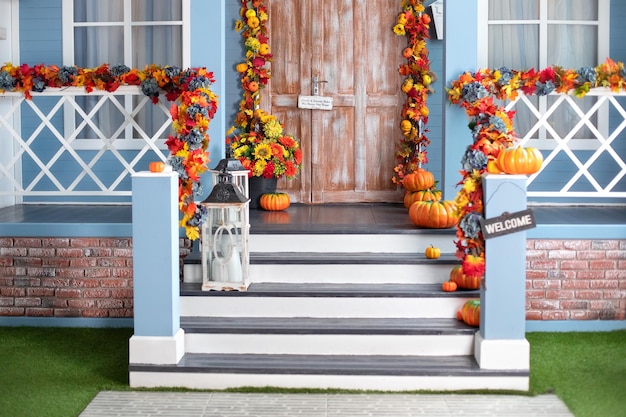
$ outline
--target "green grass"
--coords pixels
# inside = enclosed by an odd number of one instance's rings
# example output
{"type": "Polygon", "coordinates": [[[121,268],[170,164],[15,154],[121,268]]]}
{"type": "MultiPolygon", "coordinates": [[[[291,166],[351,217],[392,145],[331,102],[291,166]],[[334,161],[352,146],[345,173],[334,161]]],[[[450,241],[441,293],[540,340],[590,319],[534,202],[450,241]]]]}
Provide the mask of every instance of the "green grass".
{"type": "MultiPolygon", "coordinates": [[[[0,327],[0,417],[76,417],[100,390],[128,390],[128,340],[132,334],[132,329],[100,329],[0,327]]],[[[577,417],[626,417],[626,330],[603,333],[532,333],[527,336],[531,344],[531,395],[553,392],[562,399],[577,417]]],[[[267,388],[250,390],[256,392],[290,392],[286,390],[267,388]]]]}

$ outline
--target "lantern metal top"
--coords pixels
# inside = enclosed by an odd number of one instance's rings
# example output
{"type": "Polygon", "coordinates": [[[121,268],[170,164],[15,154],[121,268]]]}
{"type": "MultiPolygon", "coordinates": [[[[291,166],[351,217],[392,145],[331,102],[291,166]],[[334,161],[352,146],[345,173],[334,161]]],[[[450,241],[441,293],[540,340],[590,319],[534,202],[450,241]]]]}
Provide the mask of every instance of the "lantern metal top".
{"type": "Polygon", "coordinates": [[[244,203],[249,201],[249,198],[242,194],[239,188],[233,185],[232,180],[232,175],[224,167],[219,174],[217,179],[217,183],[213,186],[213,190],[209,195],[202,203],[220,203],[224,204],[233,203],[244,203]]]}
{"type": "Polygon", "coordinates": [[[214,170],[215,171],[246,171],[246,170],[239,160],[234,158],[225,158],[220,160],[214,170]]]}

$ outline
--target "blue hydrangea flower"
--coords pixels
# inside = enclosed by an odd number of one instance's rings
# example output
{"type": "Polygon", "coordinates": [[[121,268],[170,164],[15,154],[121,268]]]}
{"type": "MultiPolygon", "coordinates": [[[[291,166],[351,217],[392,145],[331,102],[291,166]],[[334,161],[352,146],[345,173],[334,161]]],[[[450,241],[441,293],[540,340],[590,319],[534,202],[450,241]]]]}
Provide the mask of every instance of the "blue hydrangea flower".
{"type": "Polygon", "coordinates": [[[117,64],[109,68],[109,72],[112,76],[117,77],[118,77],[129,72],[130,68],[127,66],[123,64],[117,64]]]}
{"type": "Polygon", "coordinates": [[[187,142],[190,150],[192,150],[199,149],[202,145],[202,143],[204,139],[204,135],[197,129],[193,129],[182,139],[187,142]]]}
{"type": "Polygon", "coordinates": [[[187,113],[191,118],[195,118],[196,114],[200,114],[206,118],[208,118],[208,110],[204,107],[198,104],[193,104],[186,109],[187,113]]]}
{"type": "Polygon", "coordinates": [[[159,95],[159,89],[157,81],[153,78],[146,78],[145,80],[141,82],[141,87],[143,94],[149,97],[158,97],[159,95]]]}
{"type": "Polygon", "coordinates": [[[32,90],[36,92],[43,92],[45,89],[46,88],[45,83],[40,77],[37,77],[33,79],[33,85],[32,90]]]}
{"type": "Polygon", "coordinates": [[[620,75],[622,78],[626,78],[626,67],[622,67],[620,70],[620,75]]]}
{"type": "Polygon", "coordinates": [[[582,67],[577,71],[578,75],[577,81],[581,83],[589,82],[593,84],[595,83],[596,79],[596,73],[594,68],[592,67],[582,67]]]}
{"type": "Polygon", "coordinates": [[[15,86],[15,84],[16,80],[6,71],[1,71],[0,74],[0,89],[3,90],[12,90],[15,86]]]}
{"type": "Polygon", "coordinates": [[[209,88],[211,83],[210,83],[209,79],[203,76],[199,76],[194,78],[190,81],[188,88],[189,91],[193,91],[198,89],[201,88],[207,89],[209,88]]]}
{"type": "Polygon", "coordinates": [[[175,78],[177,76],[181,73],[181,69],[179,67],[173,66],[169,66],[164,68],[164,71],[167,77],[171,79],[175,78]]]}
{"type": "Polygon", "coordinates": [[[467,149],[462,158],[461,161],[464,171],[469,172],[476,170],[481,170],[486,168],[488,160],[487,156],[483,153],[477,150],[467,149]]]}
{"type": "Polygon", "coordinates": [[[182,180],[184,180],[188,179],[188,176],[186,171],[184,167],[184,160],[182,157],[178,156],[172,156],[169,161],[169,163],[172,167],[173,171],[177,172],[182,180]]]}
{"type": "Polygon", "coordinates": [[[481,215],[475,212],[470,212],[460,220],[459,226],[463,231],[466,237],[470,239],[477,239],[481,230],[481,221],[483,218],[481,215]]]}
{"type": "Polygon", "coordinates": [[[62,83],[66,84],[70,84],[75,76],[78,75],[78,71],[77,67],[73,66],[63,66],[59,71],[58,76],[62,83]]]}
{"type": "Polygon", "coordinates": [[[486,89],[481,83],[477,82],[473,82],[468,84],[464,85],[462,92],[463,99],[467,102],[472,103],[480,99],[484,98],[488,95],[488,91],[486,89]]]}
{"type": "Polygon", "coordinates": [[[501,67],[496,70],[499,71],[501,75],[500,79],[498,80],[498,84],[503,85],[501,86],[508,85],[513,77],[513,73],[509,68],[505,67],[501,67]]]}
{"type": "Polygon", "coordinates": [[[505,133],[507,129],[505,124],[501,117],[497,116],[491,116],[489,120],[489,124],[493,126],[494,129],[502,133],[505,133]]]}
{"type": "Polygon", "coordinates": [[[200,197],[201,196],[204,194],[204,190],[202,184],[198,182],[193,182],[192,185],[192,191],[193,195],[200,197]]]}
{"type": "Polygon", "coordinates": [[[208,214],[206,207],[197,204],[196,211],[192,217],[188,220],[188,225],[194,227],[200,226],[201,224],[205,222],[208,214]]]}
{"type": "Polygon", "coordinates": [[[554,83],[549,80],[544,83],[542,83],[538,81],[536,83],[536,95],[540,96],[544,96],[549,94],[553,91],[554,91],[555,87],[554,83]]]}

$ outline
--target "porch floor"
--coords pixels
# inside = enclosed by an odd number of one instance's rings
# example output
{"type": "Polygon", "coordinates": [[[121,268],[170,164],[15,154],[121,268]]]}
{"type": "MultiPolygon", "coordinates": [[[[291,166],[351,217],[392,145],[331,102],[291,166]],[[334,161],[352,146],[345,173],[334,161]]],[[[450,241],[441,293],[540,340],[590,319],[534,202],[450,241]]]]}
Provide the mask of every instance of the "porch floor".
{"type": "MultiPolygon", "coordinates": [[[[416,229],[409,220],[406,209],[400,204],[364,204],[341,204],[319,205],[292,204],[290,208],[283,212],[269,212],[261,210],[250,210],[251,233],[340,233],[344,232],[383,233],[415,233],[416,229]]],[[[74,205],[24,204],[0,208],[0,236],[33,236],[32,230],[25,234],[20,234],[19,229],[30,226],[39,231],[39,236],[51,235],[53,229],[65,225],[95,224],[110,231],[127,229],[130,237],[132,218],[132,209],[130,205],[74,205]],[[49,226],[52,230],[46,230],[49,226]]],[[[626,206],[534,206],[533,210],[537,224],[554,226],[575,225],[622,226],[626,225],[626,206]]],[[[440,233],[450,233],[448,229],[440,233]]]]}

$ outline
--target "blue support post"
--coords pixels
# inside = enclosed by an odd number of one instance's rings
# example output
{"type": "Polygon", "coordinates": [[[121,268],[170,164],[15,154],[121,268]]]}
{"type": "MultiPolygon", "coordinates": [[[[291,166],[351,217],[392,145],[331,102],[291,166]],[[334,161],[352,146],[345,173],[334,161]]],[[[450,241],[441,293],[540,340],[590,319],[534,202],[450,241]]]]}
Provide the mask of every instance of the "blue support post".
{"type": "Polygon", "coordinates": [[[133,248],[134,300],[134,334],[130,341],[130,363],[146,363],[165,364],[178,363],[184,351],[184,332],[180,329],[179,286],[179,240],[177,198],[178,200],[178,177],[176,173],[169,172],[159,173],[141,172],[133,175],[132,182],[133,248]]]}
{"type": "MultiPolygon", "coordinates": [[[[481,290],[481,305],[480,330],[476,337],[475,354],[481,368],[496,369],[529,369],[529,345],[525,338],[526,242],[526,231],[519,231],[487,239],[485,243],[486,270],[484,286],[481,290]]],[[[506,213],[515,213],[527,209],[526,183],[528,177],[521,175],[497,175],[485,174],[482,179],[485,220],[501,216],[506,213]]]]}

